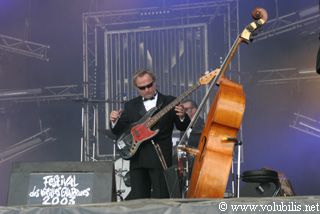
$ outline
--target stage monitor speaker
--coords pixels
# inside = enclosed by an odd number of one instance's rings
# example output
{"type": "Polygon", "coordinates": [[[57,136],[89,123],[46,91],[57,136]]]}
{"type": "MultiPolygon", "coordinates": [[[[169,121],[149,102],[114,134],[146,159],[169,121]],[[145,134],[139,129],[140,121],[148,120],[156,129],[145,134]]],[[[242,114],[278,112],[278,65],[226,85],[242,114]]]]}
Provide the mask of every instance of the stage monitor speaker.
{"type": "Polygon", "coordinates": [[[243,172],[242,176],[242,181],[246,182],[246,185],[242,188],[240,192],[240,196],[249,197],[268,197],[279,196],[281,193],[280,189],[281,191],[278,175],[279,174],[275,171],[267,169],[263,169],[259,170],[250,170],[243,172]]]}
{"type": "Polygon", "coordinates": [[[8,206],[21,205],[72,205],[77,204],[100,203],[115,201],[116,199],[114,172],[114,165],[112,161],[100,161],[98,162],[46,162],[40,163],[36,162],[30,163],[24,163],[20,162],[13,165],[11,172],[8,199],[8,206]]]}
{"type": "Polygon", "coordinates": [[[279,188],[275,183],[269,182],[267,183],[246,183],[244,187],[240,190],[240,196],[243,197],[270,197],[279,196],[279,188]]]}

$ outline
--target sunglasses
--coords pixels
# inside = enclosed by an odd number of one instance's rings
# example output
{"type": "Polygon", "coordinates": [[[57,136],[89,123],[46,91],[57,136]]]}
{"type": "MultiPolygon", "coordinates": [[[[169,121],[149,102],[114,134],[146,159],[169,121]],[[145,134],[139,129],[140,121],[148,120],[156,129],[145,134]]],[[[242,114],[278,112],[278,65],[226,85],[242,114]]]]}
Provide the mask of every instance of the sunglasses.
{"type": "Polygon", "coordinates": [[[137,86],[138,89],[143,90],[148,89],[146,88],[151,88],[152,87],[154,82],[149,83],[148,85],[142,86],[137,86]]]}

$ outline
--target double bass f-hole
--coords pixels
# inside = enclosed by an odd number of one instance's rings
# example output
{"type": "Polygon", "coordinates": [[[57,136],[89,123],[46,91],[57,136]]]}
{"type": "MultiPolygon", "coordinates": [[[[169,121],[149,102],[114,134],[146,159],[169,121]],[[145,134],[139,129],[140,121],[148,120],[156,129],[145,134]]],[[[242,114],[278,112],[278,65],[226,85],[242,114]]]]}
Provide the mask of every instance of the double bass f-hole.
{"type": "Polygon", "coordinates": [[[203,136],[202,140],[203,142],[202,146],[201,153],[199,161],[201,162],[205,154],[205,151],[207,139],[206,136],[203,136]]]}

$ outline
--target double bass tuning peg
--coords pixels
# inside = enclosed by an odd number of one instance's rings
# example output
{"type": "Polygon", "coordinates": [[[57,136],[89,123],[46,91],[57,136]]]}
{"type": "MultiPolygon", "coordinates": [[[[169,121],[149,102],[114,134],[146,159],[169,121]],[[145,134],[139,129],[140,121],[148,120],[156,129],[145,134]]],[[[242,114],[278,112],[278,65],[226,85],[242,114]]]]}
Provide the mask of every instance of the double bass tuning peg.
{"type": "Polygon", "coordinates": [[[256,20],[262,19],[266,21],[267,21],[268,17],[268,13],[267,12],[264,8],[258,7],[256,8],[252,11],[252,15],[251,13],[253,19],[256,20]]]}

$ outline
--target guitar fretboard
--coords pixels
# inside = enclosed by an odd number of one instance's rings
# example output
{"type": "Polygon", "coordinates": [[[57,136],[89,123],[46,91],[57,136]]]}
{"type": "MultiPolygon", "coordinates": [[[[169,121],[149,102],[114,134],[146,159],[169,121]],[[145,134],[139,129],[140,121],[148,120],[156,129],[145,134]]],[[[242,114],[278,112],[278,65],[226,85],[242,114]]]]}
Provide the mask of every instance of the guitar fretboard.
{"type": "Polygon", "coordinates": [[[148,120],[146,122],[146,127],[150,128],[157,123],[160,118],[161,118],[168,112],[177,105],[186,97],[190,94],[200,86],[200,84],[198,81],[196,84],[191,87],[186,91],[183,93],[169,104],[156,114],[148,120]]]}

